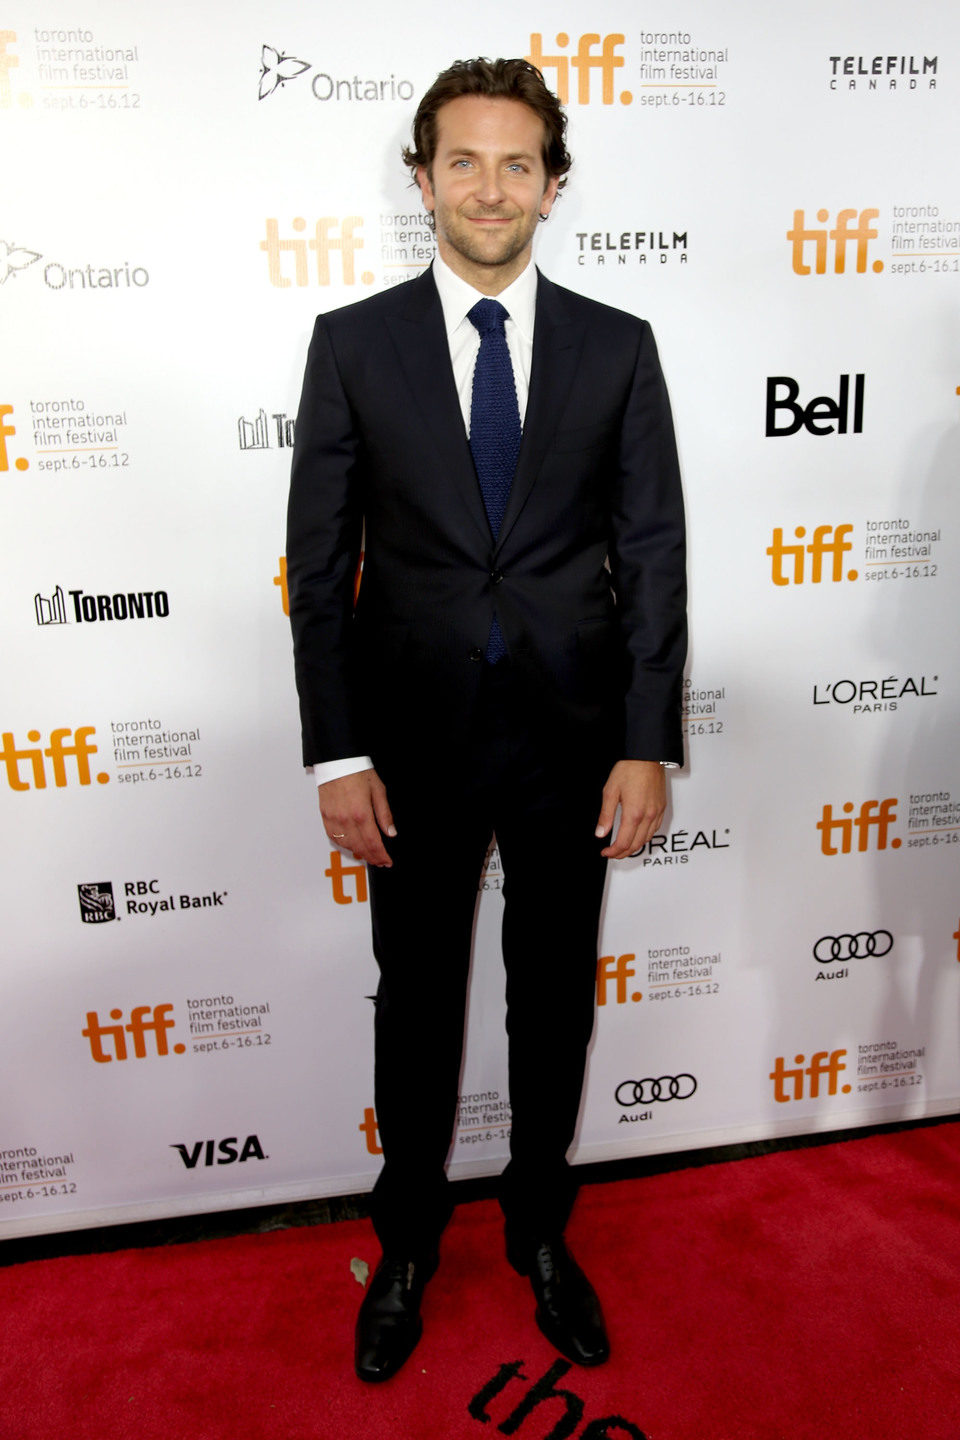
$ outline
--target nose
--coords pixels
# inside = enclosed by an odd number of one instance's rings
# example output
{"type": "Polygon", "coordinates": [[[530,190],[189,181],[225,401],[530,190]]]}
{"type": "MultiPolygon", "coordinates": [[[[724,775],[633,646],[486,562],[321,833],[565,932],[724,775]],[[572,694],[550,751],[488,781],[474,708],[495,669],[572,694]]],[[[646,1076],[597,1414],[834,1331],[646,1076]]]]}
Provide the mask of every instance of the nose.
{"type": "Polygon", "coordinates": [[[480,170],[477,178],[476,197],[484,205],[492,207],[499,205],[503,201],[505,194],[501,173],[499,167],[495,165],[484,165],[480,170]]]}

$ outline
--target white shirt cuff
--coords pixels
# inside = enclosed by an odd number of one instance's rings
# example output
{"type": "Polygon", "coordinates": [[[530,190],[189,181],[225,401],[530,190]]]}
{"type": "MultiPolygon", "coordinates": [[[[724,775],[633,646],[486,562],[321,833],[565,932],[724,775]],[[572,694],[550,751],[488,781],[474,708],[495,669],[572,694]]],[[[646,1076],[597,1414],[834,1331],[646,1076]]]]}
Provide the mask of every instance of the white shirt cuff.
{"type": "Polygon", "coordinates": [[[312,774],[317,786],[342,777],[374,768],[372,758],[365,756],[360,756],[319,763],[306,767],[306,773],[312,774]]]}

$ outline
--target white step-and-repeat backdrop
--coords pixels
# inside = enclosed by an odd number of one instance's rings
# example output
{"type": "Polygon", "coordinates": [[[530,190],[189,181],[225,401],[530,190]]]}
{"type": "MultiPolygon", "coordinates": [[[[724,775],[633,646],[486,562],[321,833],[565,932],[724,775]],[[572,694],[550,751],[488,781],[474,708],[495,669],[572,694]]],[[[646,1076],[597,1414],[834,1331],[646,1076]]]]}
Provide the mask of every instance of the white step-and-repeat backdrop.
{"type": "MultiPolygon", "coordinates": [[[[294,3],[136,6],[101,0],[33,6],[9,0],[0,14],[0,507],[4,644],[0,797],[4,822],[0,1223],[12,1234],[367,1189],[380,1163],[372,1090],[372,964],[365,870],[328,846],[299,757],[282,551],[285,492],[302,368],[314,314],[408,279],[430,262],[432,239],[398,156],[419,95],[454,57],[527,54],[568,104],[575,171],[538,244],[539,264],[555,280],[652,320],[674,401],[690,515],[693,644],[685,697],[689,764],[674,780],[665,831],[609,882],[598,974],[598,1019],[576,1156],[582,1161],[949,1112],[960,1098],[960,761],[957,750],[960,577],[960,20],[953,2],[817,0],[793,10],[751,0],[542,5],[494,0],[475,14],[424,2],[331,12],[294,3]]],[[[497,1171],[506,1153],[509,1122],[497,943],[500,873],[494,849],[484,879],[454,1175],[497,1171]]],[[[422,855],[423,927],[431,925],[432,855],[422,855]]],[[[557,887],[578,883],[558,853],[557,887]]]]}

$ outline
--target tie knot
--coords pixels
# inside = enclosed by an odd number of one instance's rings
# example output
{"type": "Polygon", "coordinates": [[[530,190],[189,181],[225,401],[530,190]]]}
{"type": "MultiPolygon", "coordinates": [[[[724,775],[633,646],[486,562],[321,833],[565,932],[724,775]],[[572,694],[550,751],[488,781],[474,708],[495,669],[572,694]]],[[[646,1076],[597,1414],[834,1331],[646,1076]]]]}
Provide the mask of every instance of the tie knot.
{"type": "Polygon", "coordinates": [[[482,336],[499,331],[503,333],[505,321],[508,317],[508,311],[498,302],[490,298],[483,298],[475,304],[468,313],[468,318],[482,336]]]}

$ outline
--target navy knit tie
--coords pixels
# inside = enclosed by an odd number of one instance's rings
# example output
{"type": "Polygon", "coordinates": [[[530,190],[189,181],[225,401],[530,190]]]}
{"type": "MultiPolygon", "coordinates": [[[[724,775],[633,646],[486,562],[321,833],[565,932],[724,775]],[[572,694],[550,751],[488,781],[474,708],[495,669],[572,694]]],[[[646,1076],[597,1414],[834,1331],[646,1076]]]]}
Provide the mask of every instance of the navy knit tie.
{"type": "MultiPolygon", "coordinates": [[[[469,441],[492,534],[496,541],[503,520],[517,462],[522,432],[512,365],[507,345],[504,327],[508,312],[495,300],[483,298],[468,313],[468,318],[481,335],[473,381],[469,441]]],[[[495,663],[506,655],[507,651],[498,620],[494,614],[485,654],[488,662],[495,663]]]]}

